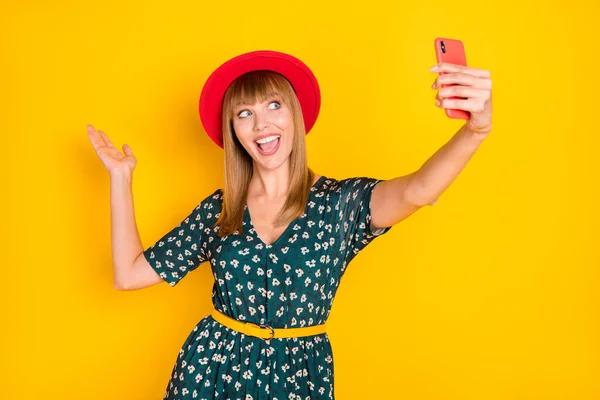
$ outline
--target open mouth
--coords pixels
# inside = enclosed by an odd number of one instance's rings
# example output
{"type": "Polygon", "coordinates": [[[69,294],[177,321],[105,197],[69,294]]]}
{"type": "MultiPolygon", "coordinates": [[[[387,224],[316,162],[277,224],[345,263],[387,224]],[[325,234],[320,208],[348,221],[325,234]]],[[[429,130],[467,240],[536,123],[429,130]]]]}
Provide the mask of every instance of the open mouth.
{"type": "Polygon", "coordinates": [[[275,153],[278,149],[280,145],[280,135],[275,135],[268,137],[255,142],[256,145],[259,151],[262,155],[271,155],[275,153]]]}

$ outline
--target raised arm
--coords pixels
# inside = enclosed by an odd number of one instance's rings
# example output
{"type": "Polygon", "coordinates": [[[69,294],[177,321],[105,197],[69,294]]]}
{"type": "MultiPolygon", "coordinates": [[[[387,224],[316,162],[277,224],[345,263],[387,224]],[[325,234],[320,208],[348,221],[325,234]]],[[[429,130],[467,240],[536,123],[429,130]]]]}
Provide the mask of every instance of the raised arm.
{"type": "Polygon", "coordinates": [[[133,173],[136,163],[136,159],[131,149],[126,143],[123,147],[123,154],[116,148],[104,132],[95,130],[92,126],[88,126],[88,136],[98,156],[109,172],[110,178],[111,235],[113,274],[114,287],[119,290],[130,290],[139,289],[159,283],[162,279],[149,264],[143,255],[143,248],[135,220],[132,190],[132,181],[133,173]]]}
{"type": "Polygon", "coordinates": [[[145,288],[159,283],[163,281],[159,275],[150,265],[143,254],[144,249],[140,237],[135,219],[132,189],[132,173],[113,173],[111,177],[110,191],[111,213],[111,236],[113,271],[114,287],[118,290],[135,290],[145,288]]]}
{"type": "Polygon", "coordinates": [[[380,183],[374,188],[371,201],[372,229],[389,227],[403,220],[425,205],[433,205],[441,195],[451,184],[465,167],[492,129],[492,100],[491,91],[492,85],[489,71],[464,66],[442,63],[432,68],[431,72],[440,72],[431,89],[440,88],[436,96],[437,101],[436,105],[442,108],[461,109],[470,112],[470,118],[449,141],[421,166],[416,172],[380,183]]]}

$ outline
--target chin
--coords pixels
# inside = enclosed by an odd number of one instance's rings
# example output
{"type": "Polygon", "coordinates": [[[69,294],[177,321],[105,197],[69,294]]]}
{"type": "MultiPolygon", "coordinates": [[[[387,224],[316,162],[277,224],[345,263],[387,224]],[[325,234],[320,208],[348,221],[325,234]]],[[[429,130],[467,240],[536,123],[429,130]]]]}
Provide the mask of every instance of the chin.
{"type": "Polygon", "coordinates": [[[289,162],[291,151],[286,152],[286,154],[282,153],[277,154],[273,156],[265,157],[259,154],[253,157],[253,163],[259,166],[263,169],[270,170],[276,170],[283,166],[287,162],[289,162]]]}

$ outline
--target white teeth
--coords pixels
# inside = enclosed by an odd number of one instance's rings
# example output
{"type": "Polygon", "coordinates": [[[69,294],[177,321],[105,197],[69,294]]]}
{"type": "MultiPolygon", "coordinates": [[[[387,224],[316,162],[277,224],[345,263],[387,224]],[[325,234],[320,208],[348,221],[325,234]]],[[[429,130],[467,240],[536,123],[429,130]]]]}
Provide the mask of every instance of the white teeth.
{"type": "Polygon", "coordinates": [[[264,144],[272,141],[279,138],[281,136],[273,135],[275,136],[270,136],[257,141],[256,142],[260,144],[264,144]]]}

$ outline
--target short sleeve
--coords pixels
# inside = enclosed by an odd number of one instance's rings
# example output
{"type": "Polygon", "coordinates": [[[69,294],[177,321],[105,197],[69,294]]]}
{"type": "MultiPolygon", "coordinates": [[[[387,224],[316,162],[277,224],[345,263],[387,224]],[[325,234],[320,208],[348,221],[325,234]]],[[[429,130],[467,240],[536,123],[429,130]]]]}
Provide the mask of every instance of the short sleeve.
{"type": "Polygon", "coordinates": [[[358,177],[345,179],[340,181],[340,195],[338,208],[338,215],[341,225],[341,231],[345,246],[346,260],[347,263],[376,238],[384,234],[389,231],[391,227],[385,227],[373,230],[371,226],[372,215],[371,214],[371,201],[373,190],[382,180],[365,177],[358,177]]]}
{"type": "Polygon", "coordinates": [[[171,286],[175,286],[178,282],[190,272],[197,268],[200,264],[207,260],[203,245],[205,240],[206,233],[205,228],[206,221],[202,207],[202,202],[192,210],[192,211],[185,219],[151,246],[145,250],[143,254],[148,262],[161,278],[171,286]]]}

